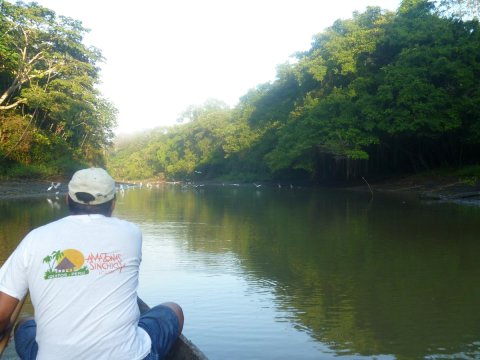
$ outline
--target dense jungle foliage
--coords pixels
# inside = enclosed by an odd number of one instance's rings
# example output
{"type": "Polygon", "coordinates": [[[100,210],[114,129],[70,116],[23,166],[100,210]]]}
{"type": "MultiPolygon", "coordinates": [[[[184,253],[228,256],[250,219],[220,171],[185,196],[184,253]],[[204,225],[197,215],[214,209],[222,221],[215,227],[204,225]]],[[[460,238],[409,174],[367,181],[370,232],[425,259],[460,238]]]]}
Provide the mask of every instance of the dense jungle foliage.
{"type": "Polygon", "coordinates": [[[351,19],[339,20],[313,38],[311,49],[296,55],[296,61],[278,66],[276,80],[256,87],[243,96],[234,108],[213,100],[199,106],[193,106],[184,113],[184,123],[172,128],[159,128],[151,132],[119,140],[109,158],[109,167],[118,179],[165,178],[174,180],[228,178],[240,180],[264,180],[313,181],[318,183],[341,182],[367,177],[372,178],[400,173],[413,172],[445,166],[454,167],[477,162],[480,149],[480,36],[478,20],[460,20],[466,8],[448,6],[452,2],[443,2],[437,6],[422,0],[404,0],[396,12],[388,12],[372,6],[362,13],[355,12],[351,19]]]}
{"type": "Polygon", "coordinates": [[[447,166],[454,167],[477,163],[480,146],[480,41],[478,17],[480,6],[478,0],[403,0],[395,13],[372,7],[363,12],[355,12],[350,19],[340,20],[313,37],[311,49],[296,55],[296,60],[278,66],[276,80],[256,86],[243,96],[233,109],[215,99],[191,107],[184,112],[182,123],[174,127],[155,129],[146,133],[116,140],[111,148],[117,110],[96,90],[102,58],[100,50],[83,45],[83,37],[87,31],[79,21],[57,15],[52,11],[34,3],[0,1],[0,176],[42,176],[67,175],[80,166],[106,165],[117,179],[142,179],[199,180],[216,179],[296,181],[323,183],[338,183],[367,177],[372,178],[447,166]]]}
{"type": "Polygon", "coordinates": [[[115,108],[99,94],[95,87],[99,78],[99,69],[96,65],[103,60],[99,49],[87,47],[81,43],[87,30],[83,28],[80,22],[67,17],[57,16],[53,11],[33,3],[27,4],[19,2],[15,4],[0,0],[0,175],[21,177],[48,176],[67,174],[80,166],[91,164],[104,165],[105,150],[111,143],[116,113],[115,108]]]}

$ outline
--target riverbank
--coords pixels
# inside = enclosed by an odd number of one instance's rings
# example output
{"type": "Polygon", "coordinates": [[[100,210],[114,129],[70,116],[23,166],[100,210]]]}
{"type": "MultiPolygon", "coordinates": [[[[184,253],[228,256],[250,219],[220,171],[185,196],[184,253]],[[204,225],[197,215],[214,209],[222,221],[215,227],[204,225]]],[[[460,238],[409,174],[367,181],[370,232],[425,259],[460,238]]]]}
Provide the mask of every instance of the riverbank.
{"type": "Polygon", "coordinates": [[[355,190],[370,191],[373,195],[376,192],[390,193],[401,192],[414,194],[420,199],[424,200],[441,201],[448,201],[480,204],[480,179],[474,176],[468,177],[460,177],[455,175],[421,174],[407,175],[373,183],[368,183],[366,179],[364,185],[349,188],[355,190]]]}
{"type": "Polygon", "coordinates": [[[40,197],[59,196],[65,194],[67,190],[67,182],[63,183],[60,181],[53,182],[44,180],[28,180],[20,179],[16,180],[10,179],[12,180],[0,180],[0,199],[10,199],[30,197],[40,197]]]}
{"type": "MultiPolygon", "coordinates": [[[[422,174],[403,176],[377,182],[370,183],[366,179],[363,185],[347,188],[356,191],[370,191],[373,195],[377,192],[401,193],[401,192],[413,194],[421,199],[428,200],[467,202],[477,202],[480,206],[480,181],[475,177],[459,177],[454,175],[422,174]]],[[[63,196],[67,191],[67,182],[58,181],[54,182],[43,180],[26,180],[22,179],[16,180],[0,180],[0,199],[10,199],[14,198],[63,196]],[[52,184],[57,185],[57,187],[52,187],[52,184]]]]}

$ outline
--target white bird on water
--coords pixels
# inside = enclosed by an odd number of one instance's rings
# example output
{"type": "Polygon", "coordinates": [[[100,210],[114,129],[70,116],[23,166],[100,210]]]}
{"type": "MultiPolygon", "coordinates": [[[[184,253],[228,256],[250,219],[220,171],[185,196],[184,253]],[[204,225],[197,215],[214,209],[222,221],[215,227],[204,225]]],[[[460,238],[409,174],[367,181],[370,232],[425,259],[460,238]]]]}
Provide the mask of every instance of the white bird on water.
{"type": "Polygon", "coordinates": [[[51,185],[47,188],[47,191],[49,191],[53,189],[57,189],[61,184],[61,182],[56,183],[52,182],[51,181],[51,185]]]}

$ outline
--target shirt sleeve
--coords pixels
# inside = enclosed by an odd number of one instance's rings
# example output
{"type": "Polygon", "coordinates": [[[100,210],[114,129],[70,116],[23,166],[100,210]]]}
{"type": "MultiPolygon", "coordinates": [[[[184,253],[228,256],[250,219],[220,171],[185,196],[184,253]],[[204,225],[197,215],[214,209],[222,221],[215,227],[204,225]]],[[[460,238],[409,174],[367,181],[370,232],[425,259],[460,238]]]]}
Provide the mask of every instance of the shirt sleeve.
{"type": "Polygon", "coordinates": [[[28,283],[27,270],[28,266],[27,261],[25,240],[22,241],[0,269],[0,291],[4,293],[20,300],[27,294],[28,288],[28,283]]]}

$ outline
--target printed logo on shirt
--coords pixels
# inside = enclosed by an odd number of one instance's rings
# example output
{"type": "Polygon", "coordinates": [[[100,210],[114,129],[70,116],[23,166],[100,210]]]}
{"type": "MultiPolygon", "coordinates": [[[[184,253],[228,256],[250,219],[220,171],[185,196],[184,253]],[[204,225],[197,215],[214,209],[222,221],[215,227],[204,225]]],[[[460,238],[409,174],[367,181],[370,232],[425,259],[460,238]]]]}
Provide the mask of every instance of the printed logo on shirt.
{"type": "Polygon", "coordinates": [[[89,270],[85,263],[84,255],[80,251],[73,249],[67,249],[62,251],[60,250],[53,251],[43,259],[43,263],[47,264],[48,268],[43,278],[47,280],[50,279],[85,275],[89,274],[89,270]]]}
{"type": "Polygon", "coordinates": [[[101,273],[111,273],[115,271],[121,272],[125,267],[121,254],[117,253],[103,253],[90,253],[86,259],[90,271],[95,271],[101,273]]]}

